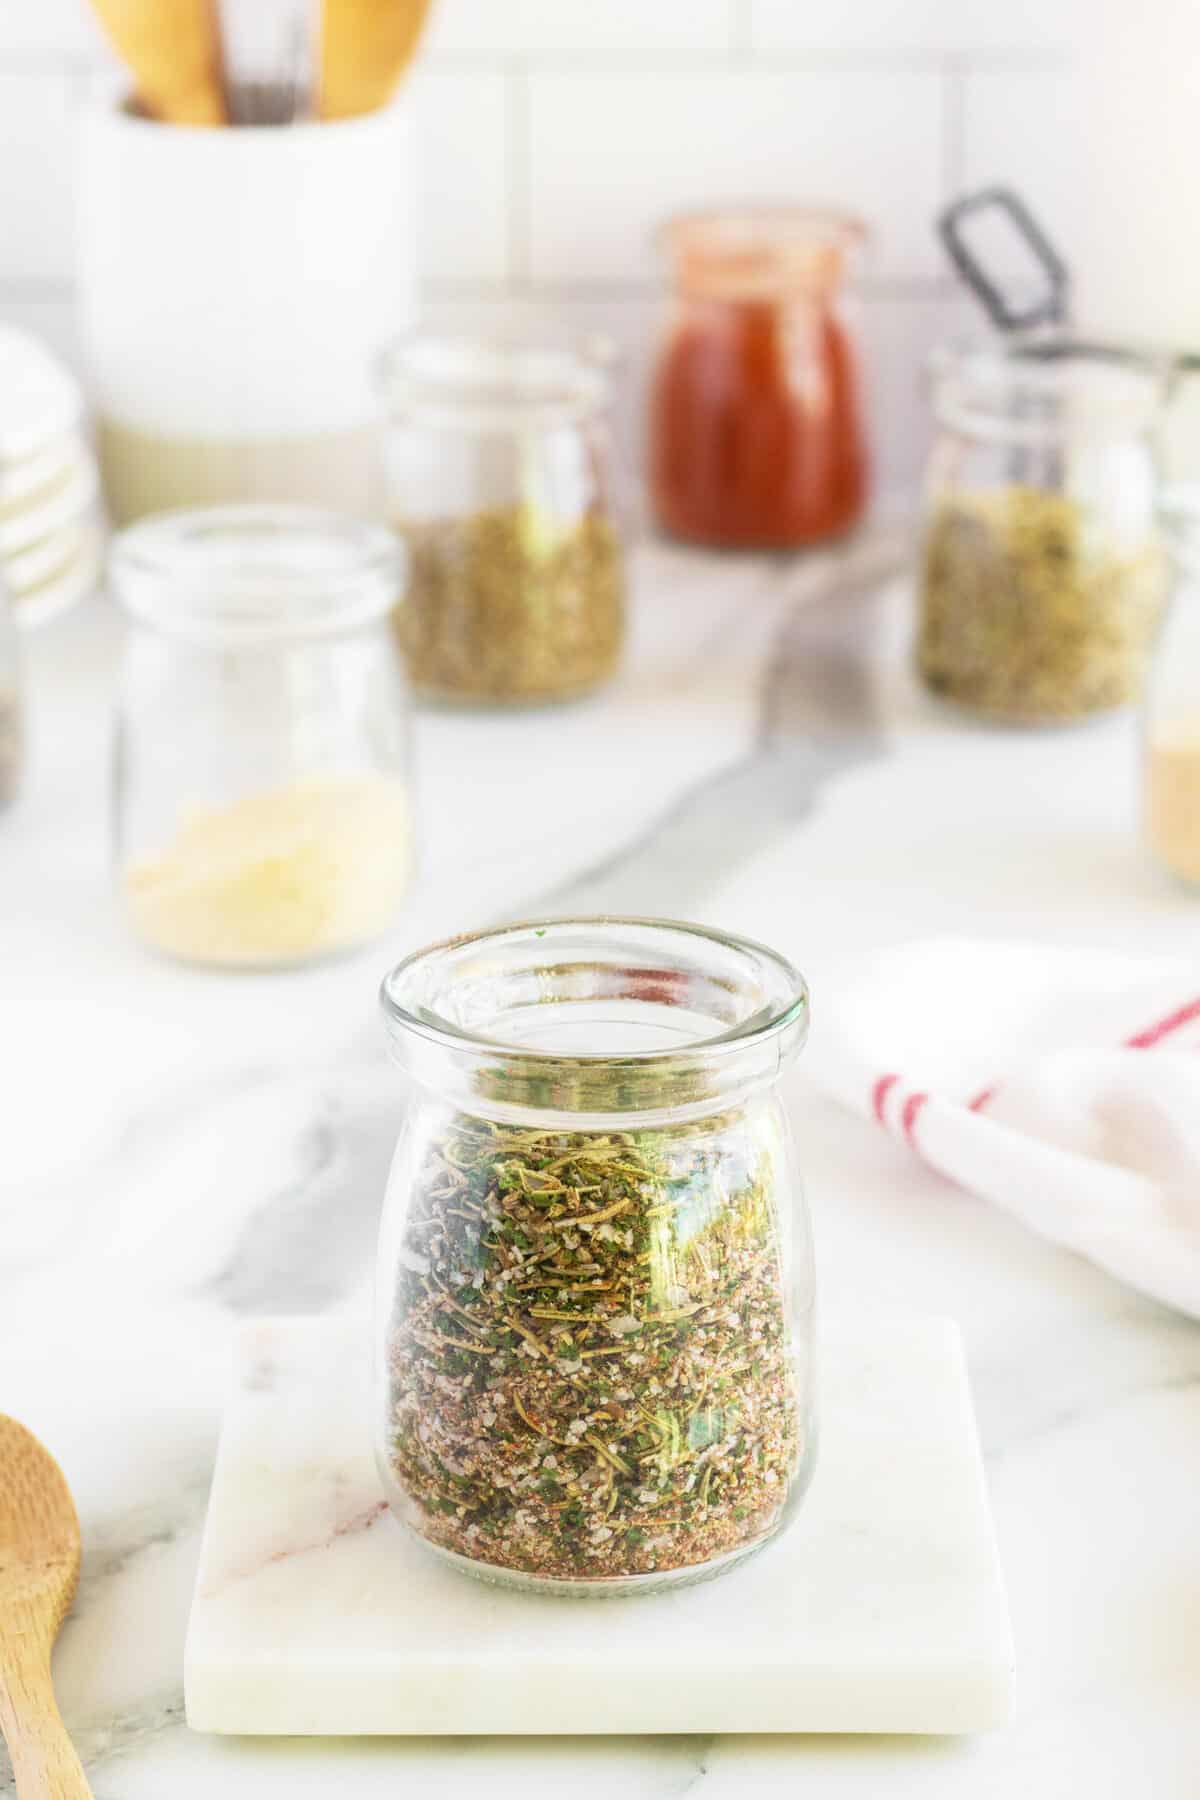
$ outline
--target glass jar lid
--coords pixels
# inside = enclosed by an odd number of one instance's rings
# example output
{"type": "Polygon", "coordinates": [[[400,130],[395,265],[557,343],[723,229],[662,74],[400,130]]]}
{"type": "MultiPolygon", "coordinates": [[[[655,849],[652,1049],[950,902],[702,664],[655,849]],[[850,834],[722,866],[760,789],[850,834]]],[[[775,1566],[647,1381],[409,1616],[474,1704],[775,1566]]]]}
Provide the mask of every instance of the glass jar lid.
{"type": "Polygon", "coordinates": [[[762,945],[694,925],[638,918],[580,917],[526,923],[452,939],[408,957],[385,978],[381,996],[395,1058],[416,1078],[500,1118],[680,1116],[730,1103],[776,1077],[806,1036],[809,1005],[806,983],[788,961],[762,945]]]}
{"type": "Polygon", "coordinates": [[[594,414],[607,406],[610,394],[611,350],[601,339],[582,349],[419,335],[399,339],[385,350],[379,363],[379,377],[385,403],[393,413],[409,415],[426,423],[446,426],[501,429],[548,425],[594,414]]]}
{"type": "Polygon", "coordinates": [[[163,632],[214,647],[246,647],[342,635],[386,616],[402,596],[407,560],[403,545],[388,528],[335,513],[299,506],[233,505],[162,513],[128,527],[115,538],[108,566],[113,592],[132,617],[163,632]]]}
{"type": "Polygon", "coordinates": [[[679,289],[693,296],[728,300],[781,299],[798,292],[824,292],[837,284],[843,273],[848,254],[866,238],[865,225],[853,216],[831,209],[785,206],[760,206],[735,209],[695,211],[670,218],[659,228],[658,243],[671,260],[679,289]]]}
{"type": "Polygon", "coordinates": [[[1101,442],[1143,436],[1156,425],[1169,395],[1173,369],[1171,358],[1129,346],[1094,344],[1058,337],[1042,337],[990,345],[945,345],[934,352],[930,362],[935,417],[946,428],[985,442],[1038,445],[1077,441],[1101,442]]]}

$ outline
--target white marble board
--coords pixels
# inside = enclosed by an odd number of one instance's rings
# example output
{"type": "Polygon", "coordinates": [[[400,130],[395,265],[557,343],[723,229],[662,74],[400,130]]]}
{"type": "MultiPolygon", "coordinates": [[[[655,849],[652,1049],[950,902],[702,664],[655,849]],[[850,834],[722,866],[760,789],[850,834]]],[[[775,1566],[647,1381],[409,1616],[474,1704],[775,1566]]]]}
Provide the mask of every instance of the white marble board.
{"type": "Polygon", "coordinates": [[[968,1733],[1003,1723],[1012,1702],[1011,1638],[959,1333],[938,1318],[844,1326],[827,1337],[822,1351],[822,1440],[818,1473],[794,1528],[749,1562],[712,1583],[634,1599],[560,1600],[487,1587],[442,1564],[387,1514],[368,1443],[365,1334],[357,1321],[259,1322],[242,1331],[235,1388],[222,1438],[187,1645],[185,1679],[188,1721],[197,1731],[250,1734],[968,1733]]]}

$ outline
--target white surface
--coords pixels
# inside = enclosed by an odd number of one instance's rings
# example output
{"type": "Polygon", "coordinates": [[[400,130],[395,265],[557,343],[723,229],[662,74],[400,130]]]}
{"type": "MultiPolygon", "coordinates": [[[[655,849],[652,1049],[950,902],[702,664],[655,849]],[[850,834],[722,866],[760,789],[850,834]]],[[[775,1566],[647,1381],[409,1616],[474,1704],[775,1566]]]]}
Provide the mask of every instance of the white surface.
{"type": "Polygon", "coordinates": [[[457,1572],[429,1553],[387,1513],[370,1451],[366,1325],[359,1322],[249,1325],[237,1345],[238,1372],[221,1442],[187,1646],[185,1690],[189,1723],[200,1731],[269,1734],[805,1732],[975,1732],[1003,1723],[1010,1711],[1012,1647],[959,1335],[950,1321],[863,1321],[826,1337],[821,1350],[821,1444],[817,1474],[794,1526],[747,1564],[696,1588],[623,1601],[565,1600],[496,1590],[457,1572]]]}
{"type": "Polygon", "coordinates": [[[1194,1800],[1200,1749],[1200,1331],[935,1176],[906,1147],[822,1097],[804,1069],[822,1054],[824,995],[838,966],[888,942],[951,932],[1198,958],[1200,910],[1150,868],[1137,844],[1135,719],[1058,733],[979,730],[926,703],[907,674],[908,614],[898,594],[877,618],[842,595],[819,602],[823,560],[709,559],[650,546],[636,563],[635,642],[623,680],[592,704],[510,717],[423,714],[416,730],[425,867],[407,916],[392,940],[330,967],[263,978],[208,977],[150,958],[121,930],[108,883],[106,795],[114,633],[98,601],[26,642],[33,766],[24,799],[0,820],[3,1160],[0,1170],[0,1407],[29,1421],[62,1460],[82,1513],[86,1559],[80,1601],[56,1658],[61,1698],[102,1800],[391,1800],[403,1793],[527,1800],[669,1800],[690,1788],[705,1800],[1064,1800],[1194,1800]],[[962,1321],[1021,1672],[1013,1724],[976,1740],[721,1737],[245,1742],[192,1735],[182,1722],[182,1648],[235,1321],[267,1312],[327,1313],[360,1303],[370,1278],[377,1214],[402,1096],[382,1057],[375,988],[390,960],[436,935],[506,916],[578,907],[684,915],[765,937],[793,956],[813,981],[815,1033],[788,1098],[815,1218],[822,1311],[949,1313],[962,1321]]]}
{"type": "Polygon", "coordinates": [[[409,107],[400,101],[380,113],[331,124],[232,130],[163,127],[101,103],[88,110],[81,135],[78,204],[81,331],[97,407],[124,427],[180,438],[265,439],[357,427],[375,416],[374,359],[391,337],[414,322],[416,269],[411,200],[412,133],[409,107]]]}

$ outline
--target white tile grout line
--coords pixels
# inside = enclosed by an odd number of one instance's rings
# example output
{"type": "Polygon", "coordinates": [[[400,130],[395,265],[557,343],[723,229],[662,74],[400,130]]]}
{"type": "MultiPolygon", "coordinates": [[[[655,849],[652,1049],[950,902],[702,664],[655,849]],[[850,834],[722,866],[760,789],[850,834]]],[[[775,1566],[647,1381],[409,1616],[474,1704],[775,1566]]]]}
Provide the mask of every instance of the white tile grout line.
{"type": "MultiPolygon", "coordinates": [[[[622,49],[618,50],[501,52],[464,50],[436,52],[423,59],[422,66],[442,71],[562,73],[626,74],[640,69],[653,73],[711,73],[722,69],[738,73],[834,72],[848,74],[920,70],[938,72],[952,56],[965,71],[1020,72],[1061,69],[1075,60],[1071,50],[1041,47],[957,51],[919,47],[872,50],[831,46],[804,50],[781,50],[741,40],[741,32],[733,43],[708,49],[622,49]]],[[[112,58],[83,51],[0,50],[0,74],[36,76],[107,73],[117,66],[112,58]]]]}
{"type": "Polygon", "coordinates": [[[505,141],[506,151],[506,253],[508,288],[527,280],[530,268],[531,244],[530,183],[530,133],[528,76],[523,68],[513,68],[506,76],[505,141]]]}
{"type": "Polygon", "coordinates": [[[963,192],[966,179],[966,63],[961,57],[946,57],[942,77],[942,203],[947,205],[963,192]]]}

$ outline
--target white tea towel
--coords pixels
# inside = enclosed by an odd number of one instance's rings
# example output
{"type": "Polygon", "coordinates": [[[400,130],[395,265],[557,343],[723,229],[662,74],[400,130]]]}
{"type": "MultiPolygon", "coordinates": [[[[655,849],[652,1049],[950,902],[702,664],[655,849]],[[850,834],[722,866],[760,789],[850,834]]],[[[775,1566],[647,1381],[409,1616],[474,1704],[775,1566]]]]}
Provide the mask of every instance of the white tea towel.
{"type": "Polygon", "coordinates": [[[895,1135],[910,1151],[964,1188],[1008,1210],[1037,1232],[1086,1256],[1119,1279],[1195,1317],[1200,1317],[1200,967],[1083,950],[946,939],[898,947],[872,956],[828,996],[812,1072],[827,1090],[895,1135]]]}

